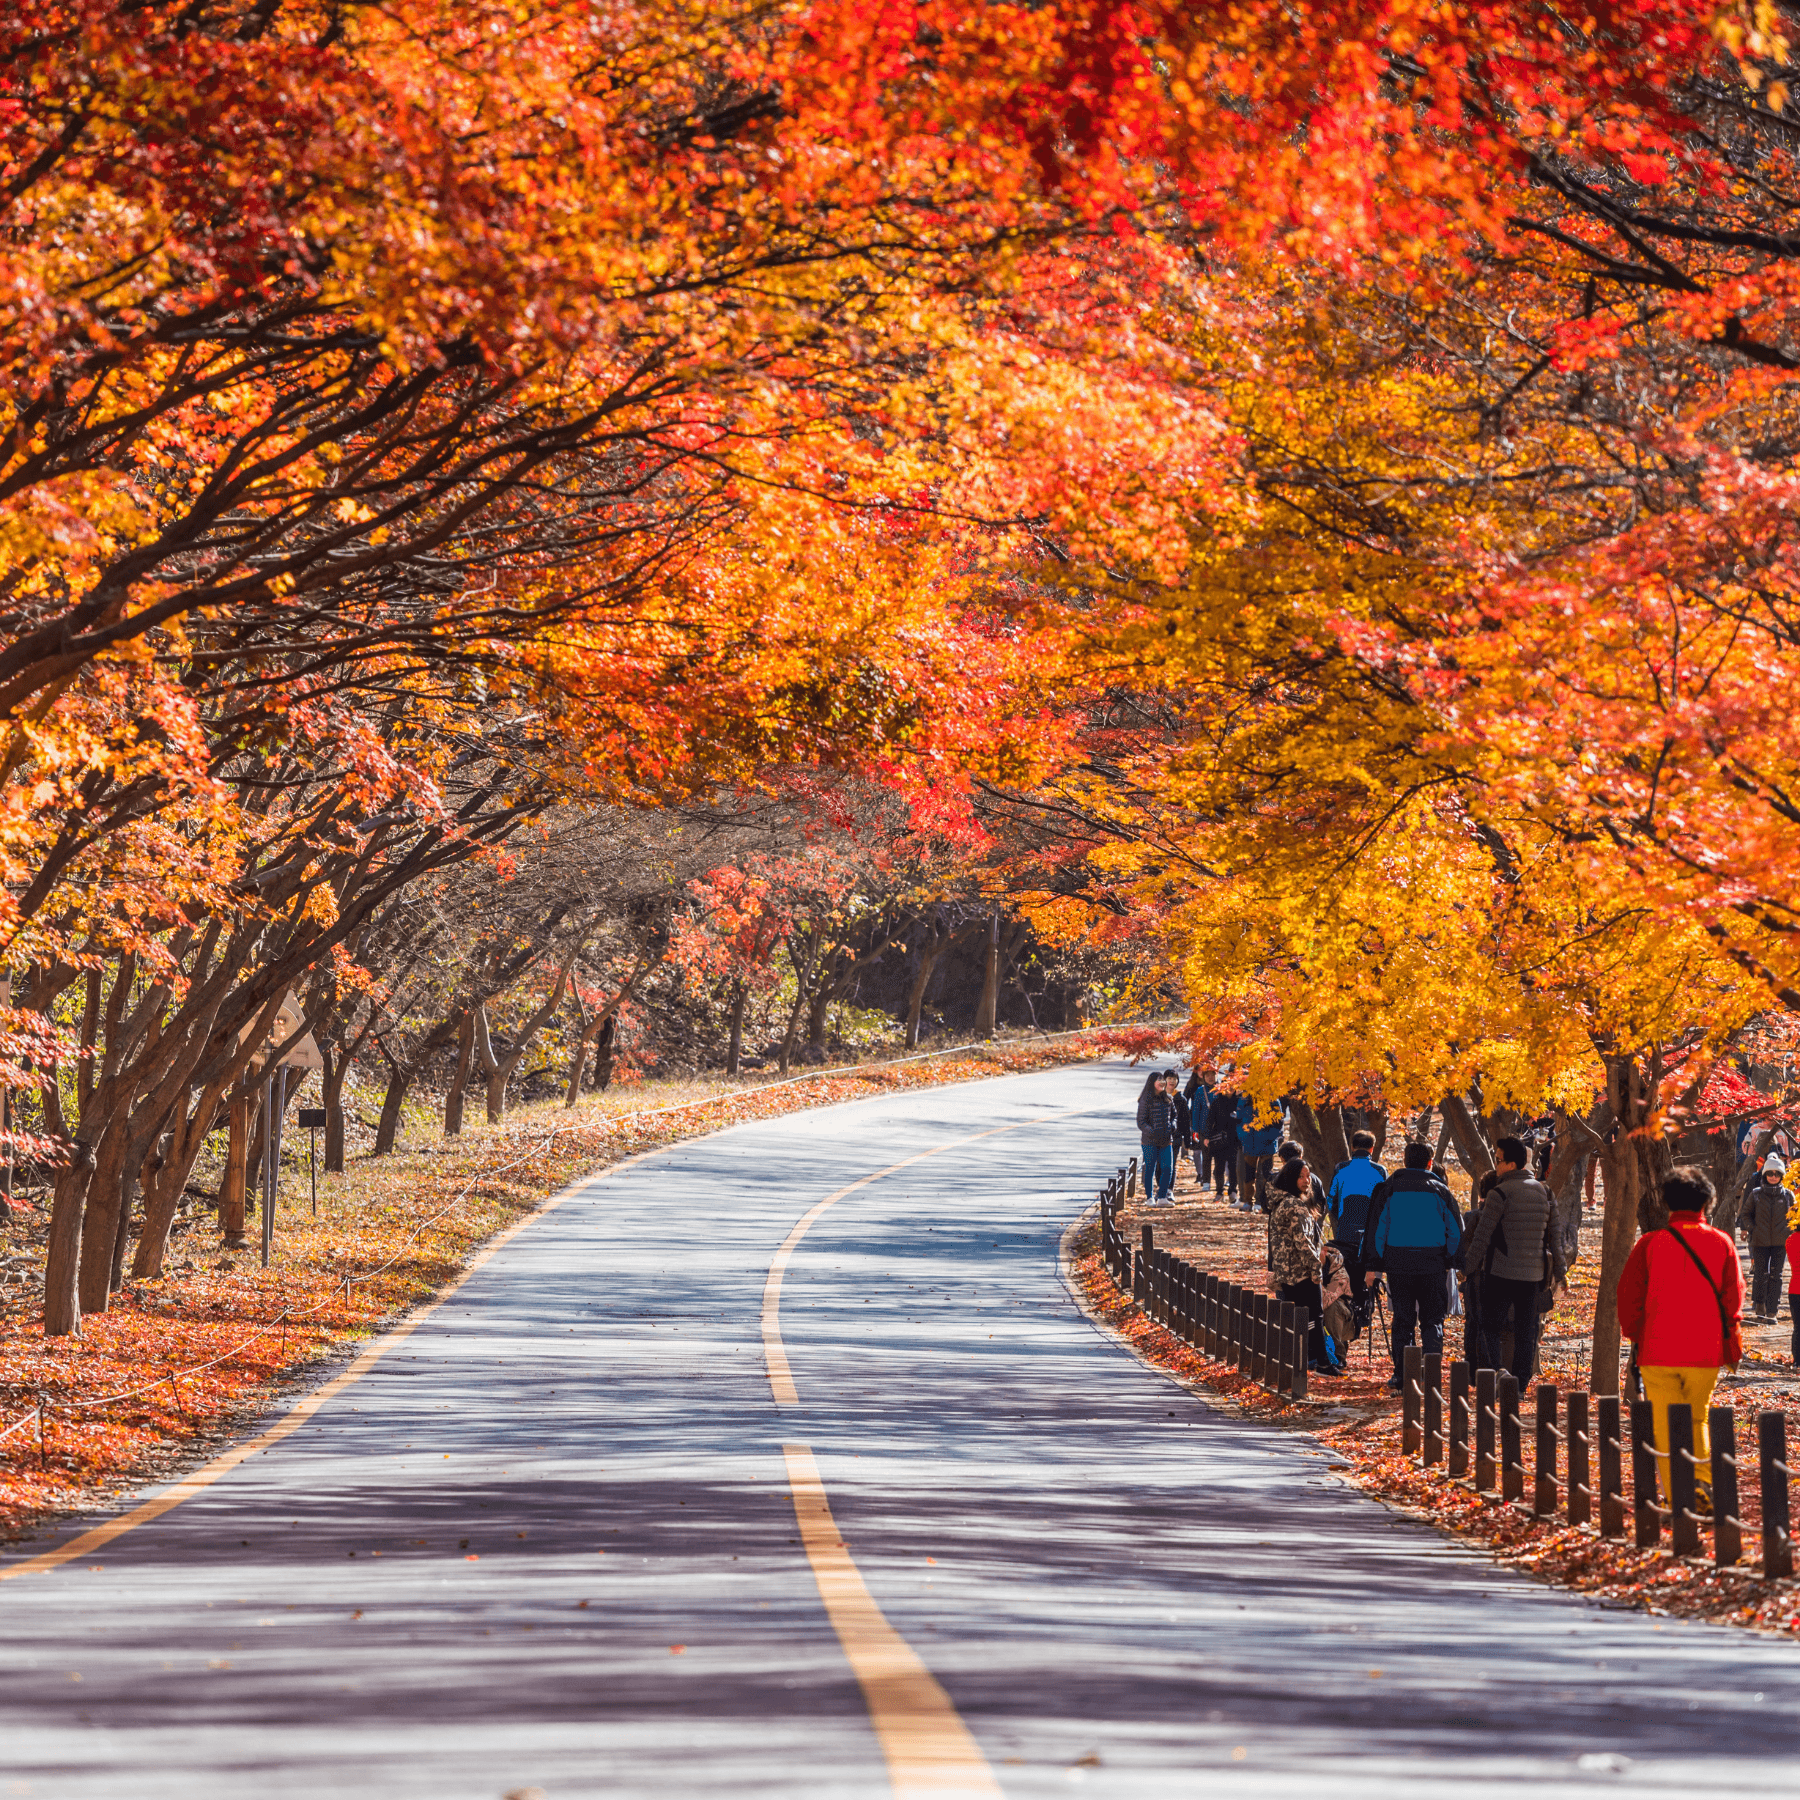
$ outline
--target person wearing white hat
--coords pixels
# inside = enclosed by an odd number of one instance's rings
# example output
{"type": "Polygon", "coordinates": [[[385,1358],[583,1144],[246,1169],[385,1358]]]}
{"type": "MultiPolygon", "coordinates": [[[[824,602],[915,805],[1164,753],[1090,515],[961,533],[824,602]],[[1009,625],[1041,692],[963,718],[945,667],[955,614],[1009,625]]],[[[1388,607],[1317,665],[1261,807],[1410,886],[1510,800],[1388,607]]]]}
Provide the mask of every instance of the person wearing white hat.
{"type": "Polygon", "coordinates": [[[1778,1316],[1782,1274],[1786,1260],[1787,1218],[1790,1196],[1784,1184],[1786,1166],[1780,1154],[1772,1150],[1764,1161],[1760,1175],[1747,1192],[1738,1217],[1738,1230],[1748,1234],[1752,1263],[1752,1308],[1757,1321],[1768,1322],[1778,1316]]]}

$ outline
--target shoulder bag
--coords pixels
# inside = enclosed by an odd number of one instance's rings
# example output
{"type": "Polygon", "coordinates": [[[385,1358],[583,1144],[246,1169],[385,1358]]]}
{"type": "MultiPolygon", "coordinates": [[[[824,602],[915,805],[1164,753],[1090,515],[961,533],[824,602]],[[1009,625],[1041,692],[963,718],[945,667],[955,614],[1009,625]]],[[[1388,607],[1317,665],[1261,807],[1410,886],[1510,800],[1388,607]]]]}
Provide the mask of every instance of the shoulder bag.
{"type": "Polygon", "coordinates": [[[1722,1334],[1722,1363],[1734,1370],[1742,1360],[1744,1349],[1741,1332],[1741,1320],[1729,1316],[1721,1289],[1699,1255],[1674,1226],[1670,1225],[1662,1228],[1674,1239],[1700,1272],[1714,1296],[1718,1308],[1722,1334]]]}

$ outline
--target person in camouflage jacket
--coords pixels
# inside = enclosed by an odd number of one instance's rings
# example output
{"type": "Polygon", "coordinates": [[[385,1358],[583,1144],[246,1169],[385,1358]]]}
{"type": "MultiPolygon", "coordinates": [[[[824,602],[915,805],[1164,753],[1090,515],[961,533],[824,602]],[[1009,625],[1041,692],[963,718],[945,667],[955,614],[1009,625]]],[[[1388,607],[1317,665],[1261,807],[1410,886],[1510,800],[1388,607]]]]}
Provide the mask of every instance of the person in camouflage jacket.
{"type": "Polygon", "coordinates": [[[1308,1352],[1309,1367],[1321,1372],[1336,1372],[1325,1348],[1321,1323],[1323,1307],[1319,1282],[1324,1248],[1322,1196],[1304,1160],[1289,1161],[1275,1178],[1270,1219],[1268,1259],[1271,1277],[1279,1298],[1303,1309],[1309,1319],[1308,1352]]]}

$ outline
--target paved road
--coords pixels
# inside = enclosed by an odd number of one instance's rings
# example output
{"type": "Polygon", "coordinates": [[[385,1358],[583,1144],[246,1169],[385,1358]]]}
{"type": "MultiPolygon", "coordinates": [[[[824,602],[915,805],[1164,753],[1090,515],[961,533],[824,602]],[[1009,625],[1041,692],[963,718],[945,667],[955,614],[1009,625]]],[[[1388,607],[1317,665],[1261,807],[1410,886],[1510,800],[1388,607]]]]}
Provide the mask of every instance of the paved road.
{"type": "Polygon", "coordinates": [[[91,1558],[0,1582],[0,1794],[133,1800],[351,1796],[462,1800],[639,1796],[1107,1795],[1129,1800],[1182,1796],[1560,1795],[1612,1790],[1768,1795],[1800,1781],[1800,1652],[1765,1639],[1600,1610],[1502,1573],[1346,1489],[1298,1439],[1215,1415],[1096,1335],[1062,1291],[1054,1261],[1059,1232],[1125,1147],[1119,1127],[1141,1075],[1097,1066],[896,1097],[733,1130],[602,1178],[525,1228],[406,1339],[285,1439],[91,1558]],[[877,1736],[847,1646],[880,1710],[931,1689],[970,1751],[934,1789],[899,1731],[877,1736]],[[766,1271],[797,1219],[827,1195],[914,1155],[1012,1124],[855,1189],[821,1212],[789,1255],[778,1321],[798,1403],[775,1405],[761,1335],[766,1271]],[[901,1668],[908,1645],[935,1678],[901,1668]]]}

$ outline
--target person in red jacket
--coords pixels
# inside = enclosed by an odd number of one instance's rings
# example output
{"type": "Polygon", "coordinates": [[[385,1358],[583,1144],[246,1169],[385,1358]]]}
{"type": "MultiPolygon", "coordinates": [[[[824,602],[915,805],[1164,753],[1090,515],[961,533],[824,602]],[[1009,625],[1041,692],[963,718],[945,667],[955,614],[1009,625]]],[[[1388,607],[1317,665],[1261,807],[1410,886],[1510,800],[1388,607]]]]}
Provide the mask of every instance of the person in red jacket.
{"type": "Polygon", "coordinates": [[[1618,1285],[1617,1308],[1622,1331],[1635,1345],[1645,1393],[1653,1408],[1653,1426],[1664,1495],[1668,1495],[1669,1411],[1678,1404],[1691,1408],[1698,1487],[1710,1495],[1707,1409],[1722,1366],[1735,1359],[1732,1341],[1738,1334],[1744,1296],[1743,1276],[1734,1238],[1706,1223],[1715,1197],[1710,1181],[1694,1172],[1673,1174],[1663,1185],[1663,1199],[1671,1214],[1668,1227],[1641,1236],[1631,1252],[1618,1285]]]}

